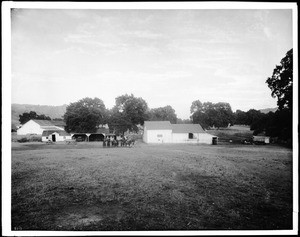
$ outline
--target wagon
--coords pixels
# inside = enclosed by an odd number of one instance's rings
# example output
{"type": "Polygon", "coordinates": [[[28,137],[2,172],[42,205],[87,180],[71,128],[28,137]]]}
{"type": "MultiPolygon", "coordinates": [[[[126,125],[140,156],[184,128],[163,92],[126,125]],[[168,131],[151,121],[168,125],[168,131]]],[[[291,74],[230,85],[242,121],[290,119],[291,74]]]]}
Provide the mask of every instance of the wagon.
{"type": "Polygon", "coordinates": [[[135,139],[128,137],[130,138],[127,138],[123,136],[118,136],[115,134],[106,134],[103,141],[103,146],[106,147],[133,147],[133,146],[135,143],[135,139]]]}
{"type": "Polygon", "coordinates": [[[256,144],[269,144],[270,142],[270,138],[266,136],[253,136],[253,143],[256,144]]]}
{"type": "Polygon", "coordinates": [[[116,134],[110,133],[112,134],[107,134],[104,136],[103,145],[104,147],[117,146],[115,145],[119,143],[116,143],[117,136],[116,135],[116,134]]]}

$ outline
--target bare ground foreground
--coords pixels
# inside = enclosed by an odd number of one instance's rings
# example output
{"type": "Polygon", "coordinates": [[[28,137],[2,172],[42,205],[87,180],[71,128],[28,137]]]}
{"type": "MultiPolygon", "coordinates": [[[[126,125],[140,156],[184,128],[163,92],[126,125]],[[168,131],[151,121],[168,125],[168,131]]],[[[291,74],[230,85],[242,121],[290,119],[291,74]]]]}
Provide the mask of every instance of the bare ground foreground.
{"type": "Polygon", "coordinates": [[[160,145],[147,145],[141,142],[132,148],[103,148],[101,142],[81,143],[74,145],[57,144],[49,145],[38,143],[12,143],[12,230],[91,230],[95,231],[114,230],[222,230],[230,229],[241,230],[257,230],[292,229],[292,149],[271,145],[260,146],[252,145],[160,145]]]}

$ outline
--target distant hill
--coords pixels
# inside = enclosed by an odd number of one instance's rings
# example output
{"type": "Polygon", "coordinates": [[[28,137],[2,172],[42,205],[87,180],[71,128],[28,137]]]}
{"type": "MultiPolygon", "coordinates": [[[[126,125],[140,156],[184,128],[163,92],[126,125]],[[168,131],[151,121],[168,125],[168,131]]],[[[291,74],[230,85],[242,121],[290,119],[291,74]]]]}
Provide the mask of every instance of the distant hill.
{"type": "Polygon", "coordinates": [[[270,112],[276,112],[277,108],[268,108],[259,110],[261,113],[265,113],[266,114],[270,112]]]}
{"type": "Polygon", "coordinates": [[[50,117],[51,119],[60,118],[65,114],[67,105],[56,106],[42,105],[21,104],[20,104],[12,104],[11,110],[12,116],[12,125],[18,125],[20,124],[19,119],[19,115],[23,114],[24,112],[28,112],[33,111],[40,115],[41,114],[43,114],[50,117]]]}

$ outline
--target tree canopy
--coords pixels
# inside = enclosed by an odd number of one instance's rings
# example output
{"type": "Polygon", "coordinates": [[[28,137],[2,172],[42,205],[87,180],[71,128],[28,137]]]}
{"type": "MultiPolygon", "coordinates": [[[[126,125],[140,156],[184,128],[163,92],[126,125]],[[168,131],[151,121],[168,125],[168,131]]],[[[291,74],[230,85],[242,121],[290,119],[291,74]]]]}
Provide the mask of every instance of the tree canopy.
{"type": "Polygon", "coordinates": [[[75,102],[71,103],[67,106],[65,116],[64,114],[64,119],[66,123],[66,130],[69,132],[95,132],[100,124],[105,124],[107,119],[107,111],[105,105],[101,99],[95,97],[94,99],[87,97],[75,102]]]}
{"type": "Polygon", "coordinates": [[[230,124],[233,125],[234,117],[231,107],[229,103],[221,102],[217,103],[207,102],[202,103],[201,101],[197,100],[193,101],[191,106],[190,111],[192,115],[191,118],[194,124],[195,123],[199,123],[203,128],[216,127],[226,127],[230,124]]]}
{"type": "Polygon", "coordinates": [[[246,112],[240,110],[236,110],[236,112],[234,114],[234,122],[235,124],[244,125],[250,125],[248,121],[248,117],[246,112]]]}
{"type": "Polygon", "coordinates": [[[147,104],[145,100],[140,97],[136,97],[132,94],[130,95],[126,94],[120,96],[115,99],[115,106],[111,109],[110,114],[109,123],[109,127],[113,129],[114,131],[122,133],[128,130],[131,131],[137,131],[137,124],[143,125],[144,121],[148,119],[148,113],[149,109],[147,104]]]}
{"type": "Polygon", "coordinates": [[[192,124],[192,120],[190,119],[184,119],[178,118],[177,120],[177,124],[192,124]]]}
{"type": "Polygon", "coordinates": [[[292,138],[292,117],[290,116],[290,112],[286,109],[282,110],[278,110],[274,113],[275,112],[270,112],[266,114],[262,114],[254,119],[250,127],[250,129],[254,131],[253,134],[255,135],[259,133],[264,132],[267,136],[276,137],[277,137],[282,140],[287,140],[292,138]]]}
{"type": "Polygon", "coordinates": [[[151,109],[149,113],[149,120],[152,121],[170,121],[170,122],[175,124],[177,121],[177,116],[174,109],[169,105],[168,105],[164,107],[155,108],[151,109]]]}
{"type": "Polygon", "coordinates": [[[271,94],[273,98],[277,97],[277,101],[278,109],[281,110],[285,108],[291,111],[292,110],[293,84],[293,49],[292,49],[287,52],[285,57],[281,59],[280,65],[276,65],[275,69],[273,71],[273,75],[266,80],[266,82],[271,90],[272,92],[271,94]]]}
{"type": "Polygon", "coordinates": [[[43,114],[39,115],[35,112],[34,111],[30,111],[29,113],[27,112],[22,113],[24,114],[19,115],[19,120],[21,124],[25,124],[27,122],[32,119],[43,120],[51,120],[51,118],[50,117],[43,114]]]}

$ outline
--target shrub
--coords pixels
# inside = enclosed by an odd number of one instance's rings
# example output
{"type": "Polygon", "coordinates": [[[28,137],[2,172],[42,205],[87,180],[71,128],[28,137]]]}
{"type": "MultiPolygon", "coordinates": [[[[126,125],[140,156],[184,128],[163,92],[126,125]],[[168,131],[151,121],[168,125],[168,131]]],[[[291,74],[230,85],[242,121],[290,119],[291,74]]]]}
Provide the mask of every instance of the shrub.
{"type": "Polygon", "coordinates": [[[25,135],[27,136],[22,135],[18,135],[16,136],[12,136],[12,142],[18,142],[22,143],[27,142],[42,142],[42,136],[40,135],[25,135]]]}
{"type": "Polygon", "coordinates": [[[35,136],[30,136],[29,138],[29,142],[42,142],[42,136],[34,135],[35,136]]]}
{"type": "Polygon", "coordinates": [[[27,137],[23,137],[19,139],[18,138],[18,142],[22,143],[27,142],[29,141],[27,137]]]}
{"type": "Polygon", "coordinates": [[[12,135],[11,141],[14,142],[18,142],[18,138],[13,136],[12,135]]]}

